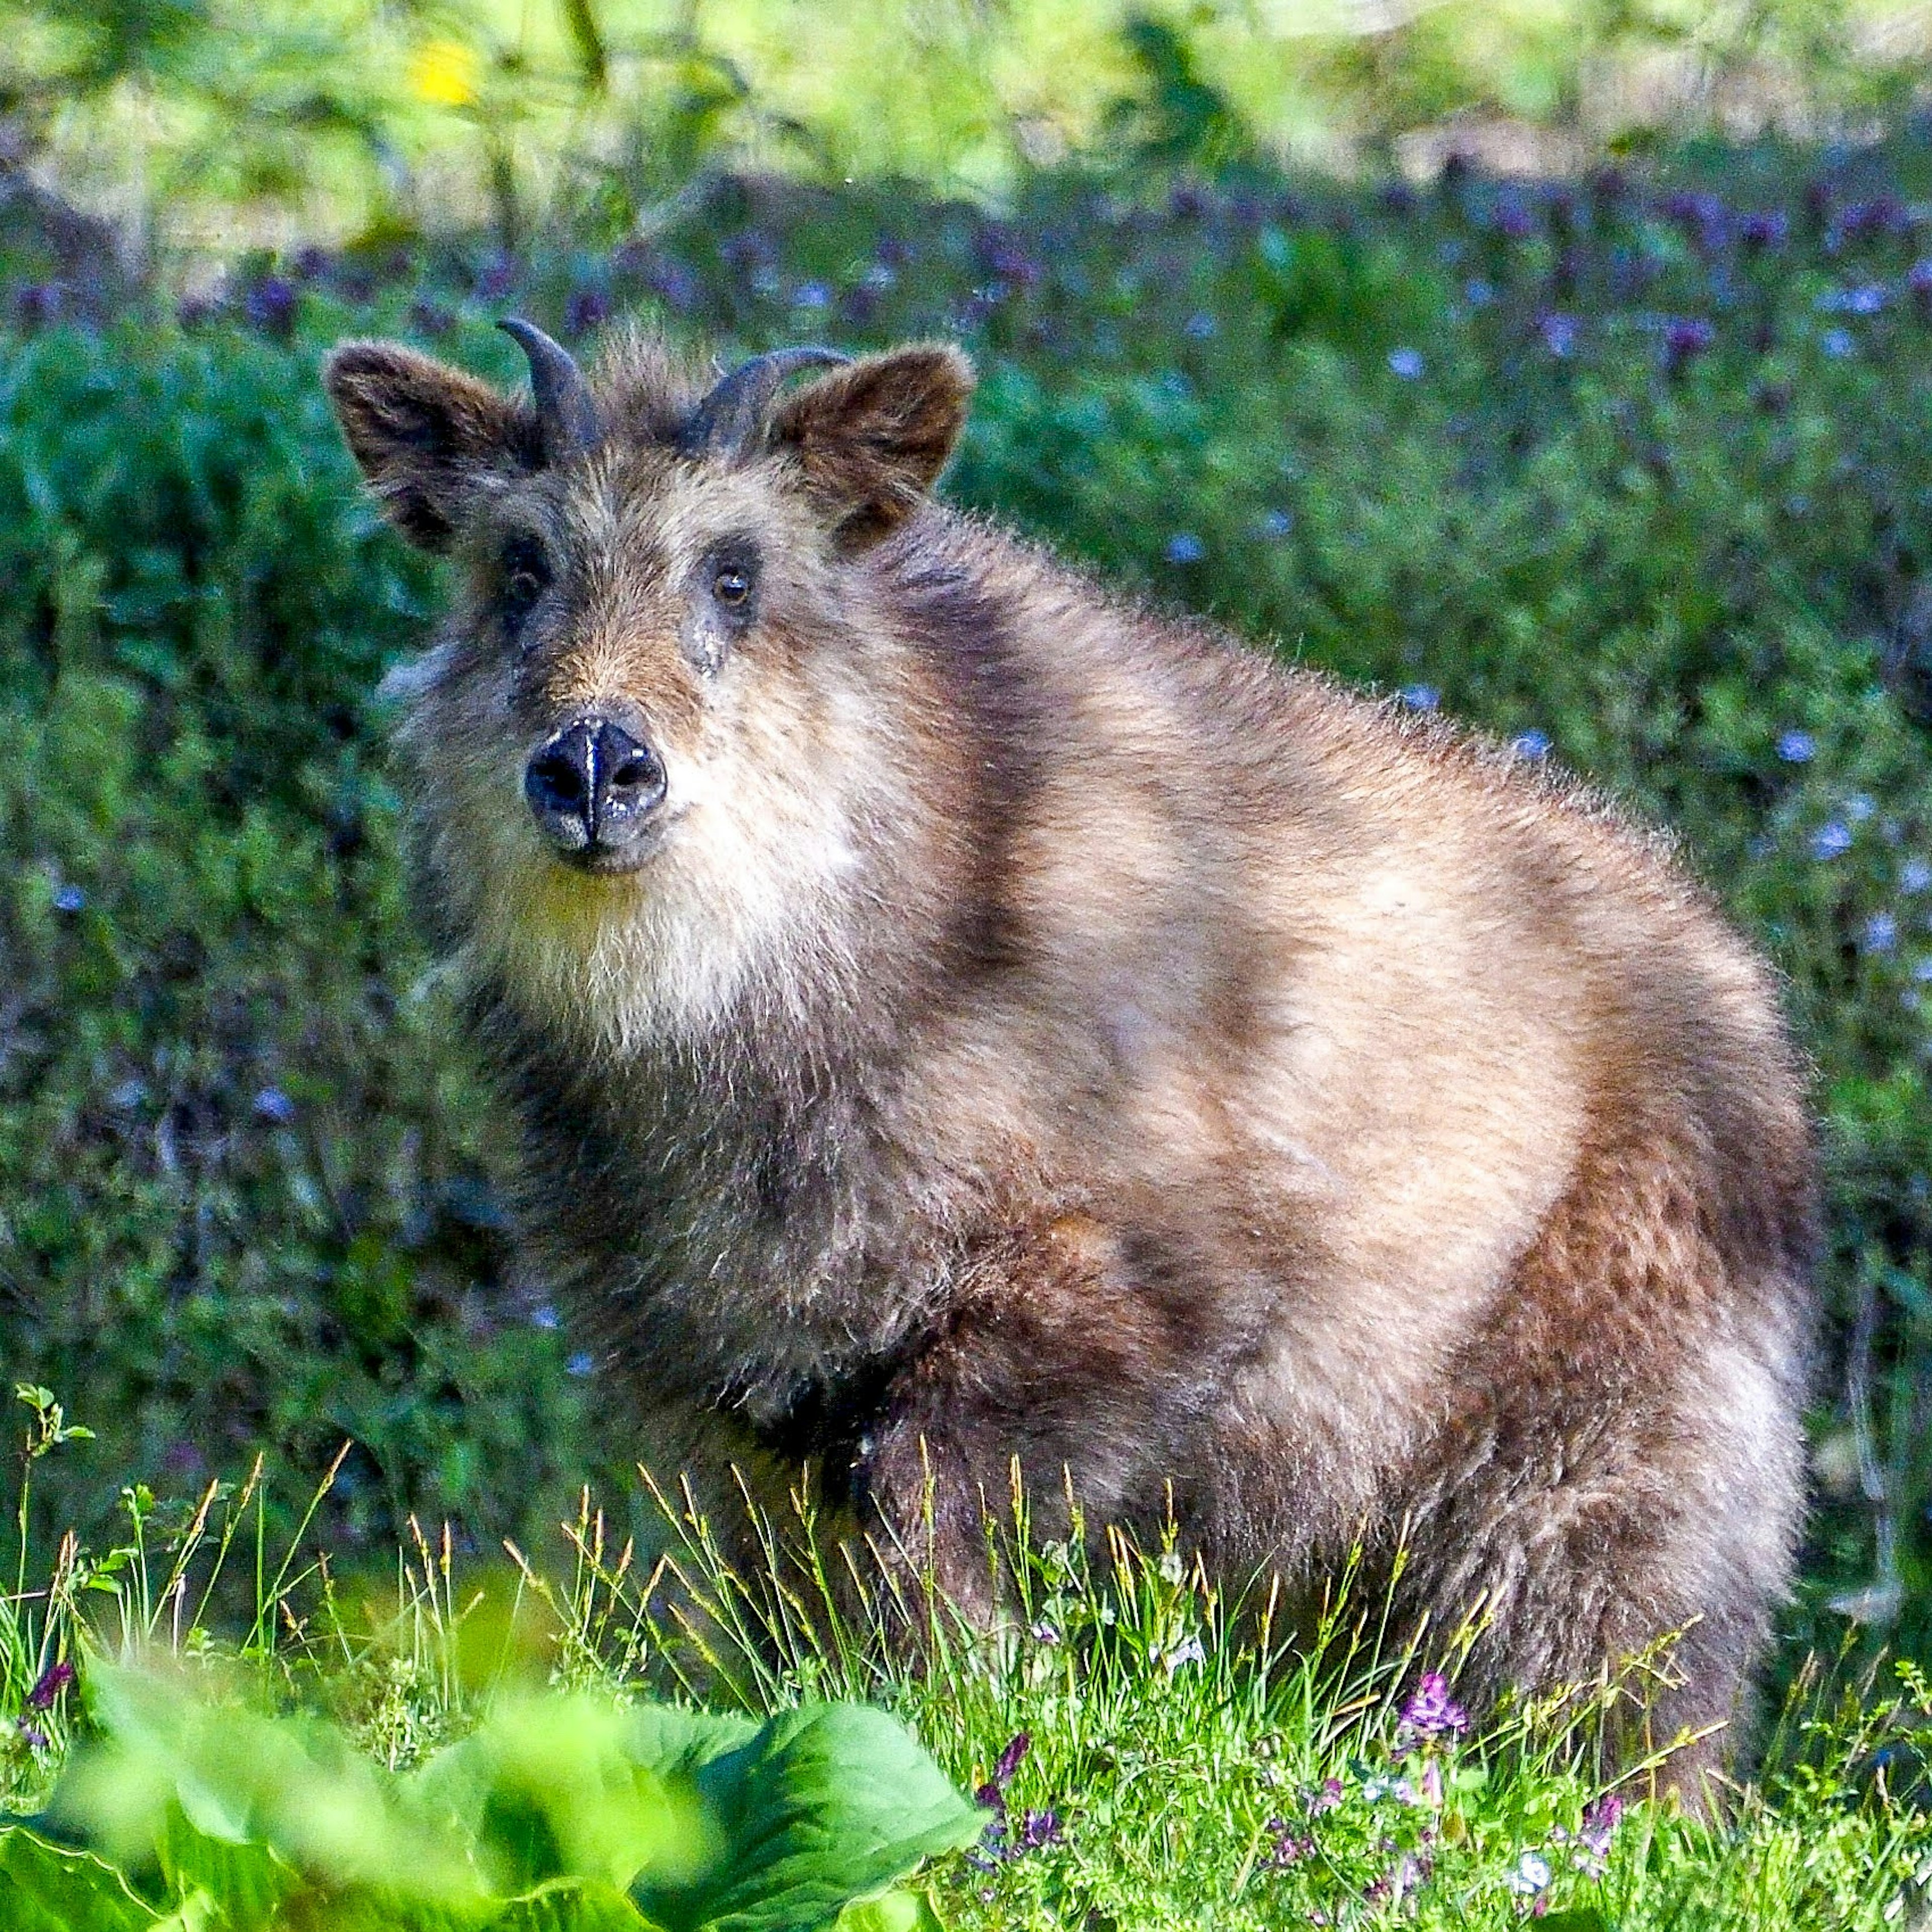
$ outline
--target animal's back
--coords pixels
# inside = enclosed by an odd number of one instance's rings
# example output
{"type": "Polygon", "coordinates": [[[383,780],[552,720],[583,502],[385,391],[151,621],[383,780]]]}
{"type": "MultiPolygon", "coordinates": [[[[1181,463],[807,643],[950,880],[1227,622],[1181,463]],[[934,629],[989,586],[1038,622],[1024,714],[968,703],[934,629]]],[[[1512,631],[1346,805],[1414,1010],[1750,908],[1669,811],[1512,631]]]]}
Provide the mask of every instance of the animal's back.
{"type": "MultiPolygon", "coordinates": [[[[1684,1623],[1699,1684],[1732,1685],[1786,1579],[1798,1516],[1812,1220],[1811,1155],[1800,1085],[1768,974],[1662,844],[1534,764],[1188,628],[1133,612],[1002,554],[991,574],[1023,579],[1028,671],[1052,690],[1044,780],[1015,862],[1020,920],[1033,939],[1022,1011],[1064,1016],[1045,1036],[1040,1108],[1096,1219],[1133,1230],[1142,1268],[1180,1267],[1246,1323],[1229,1341],[1193,1505],[1226,1562],[1324,1567],[1408,1525],[1411,1588],[1448,1617],[1488,1597],[1494,1676],[1544,1682],[1684,1623]]],[[[1721,1719],[1726,1690],[1685,1714],[1721,1719]]]]}

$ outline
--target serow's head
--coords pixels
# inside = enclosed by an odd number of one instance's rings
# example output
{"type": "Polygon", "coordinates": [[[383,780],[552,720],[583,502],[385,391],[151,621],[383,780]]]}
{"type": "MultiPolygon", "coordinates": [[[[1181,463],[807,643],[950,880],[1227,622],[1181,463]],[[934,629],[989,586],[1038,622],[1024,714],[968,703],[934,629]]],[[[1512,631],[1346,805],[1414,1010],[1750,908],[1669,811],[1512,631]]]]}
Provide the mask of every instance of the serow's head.
{"type": "Polygon", "coordinates": [[[454,624],[414,681],[409,748],[442,812],[472,821],[463,860],[528,876],[537,862],[608,881],[630,878],[682,839],[730,840],[723,822],[752,812],[826,826],[808,802],[840,711],[840,686],[863,671],[838,656],[858,618],[865,555],[918,511],[958,436],[972,382],[970,365],[950,346],[920,344],[856,362],[819,348],[790,348],[757,358],[711,384],[692,381],[650,344],[622,345],[592,380],[541,330],[514,320],[502,325],[526,353],[532,382],[526,400],[394,343],[350,343],[329,358],[326,386],[352,454],[394,524],[410,542],[458,562],[461,587],[454,624]]]}

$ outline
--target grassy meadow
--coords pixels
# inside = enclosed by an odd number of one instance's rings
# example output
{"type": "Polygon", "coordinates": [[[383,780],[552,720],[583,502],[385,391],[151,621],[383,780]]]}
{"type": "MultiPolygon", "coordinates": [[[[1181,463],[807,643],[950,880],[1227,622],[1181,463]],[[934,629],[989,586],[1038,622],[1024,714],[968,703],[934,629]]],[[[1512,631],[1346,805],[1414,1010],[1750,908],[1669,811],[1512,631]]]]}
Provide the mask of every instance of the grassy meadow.
{"type": "MultiPolygon", "coordinates": [[[[720,1897],[651,1880],[643,1810],[594,1842],[558,1827],[537,1774],[678,1792],[653,1700],[743,1714],[722,1758],[799,1705],[854,1698],[894,1712],[982,1811],[964,1848],[881,1870],[893,1903],[760,1904],[766,1924],[1084,1927],[1544,1924],[1574,1931],[1922,1925],[1932,1869],[1922,1759],[1932,1563],[1932,136],[1914,122],[1862,146],[1700,143],[1547,180],[1307,177],[1268,160],[1202,40],[1151,34],[1115,48],[1147,86],[1106,152],[1003,149],[995,200],[954,191],[974,168],[931,157],[922,179],[698,167],[530,222],[481,190],[475,225],[433,230],[350,195],[316,244],[107,260],[0,210],[0,1376],[24,1388],[16,1577],[0,1622],[0,1795],[40,1835],[0,1831],[0,1905],[26,1924],[692,1926],[726,1921],[720,1897]],[[1616,1684],[1471,1730],[1454,1702],[1455,1634],[1396,1654],[1344,1586],[1312,1650],[1209,1596],[1174,1551],[1031,1550],[1014,1628],[975,1646],[929,1604],[933,1660],[909,1670],[774,1525],[770,1574],[731,1580],[633,1468],[649,1453],[560,1308],[510,1258],[493,1127],[404,891],[377,684],[434,621],[440,583],[360,495],[316,383],[320,358],[346,335],[395,334],[507,383],[521,368],[494,322],[529,314],[584,352],[633,321],[728,356],[799,340],[857,348],[939,332],[970,350],[981,389],[946,490],[1168,605],[1582,772],[1660,824],[1777,962],[1814,1073],[1828,1192],[1811,1533],[1754,1750],[1758,1774],[1706,1822],[1605,1785],[1592,1741],[1616,1684]],[[340,1862],[226,1754],[141,1756],[144,1704],[112,1666],[158,1652],[299,1783],[318,1816],[359,1818],[454,1888],[340,1862]],[[589,1699],[500,1733],[506,1698],[531,1682],[589,1699]],[[644,1712],[620,1738],[586,1710],[644,1712]]],[[[700,62],[680,138],[706,149],[700,62]]]]}

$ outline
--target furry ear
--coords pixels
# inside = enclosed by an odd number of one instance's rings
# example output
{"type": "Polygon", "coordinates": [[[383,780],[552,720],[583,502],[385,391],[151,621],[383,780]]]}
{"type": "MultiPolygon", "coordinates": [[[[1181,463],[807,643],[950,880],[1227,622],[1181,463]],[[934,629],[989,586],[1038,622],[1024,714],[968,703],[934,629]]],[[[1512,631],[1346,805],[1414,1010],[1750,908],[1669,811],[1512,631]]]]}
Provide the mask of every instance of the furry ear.
{"type": "Polygon", "coordinates": [[[965,355],[948,344],[918,344],[866,358],[820,379],[786,399],[772,414],[769,439],[772,447],[791,454],[803,470],[808,487],[831,512],[839,542],[848,550],[863,549],[890,532],[918,508],[943,469],[963,426],[975,376],[965,355]]]}
{"type": "Polygon", "coordinates": [[[532,424],[515,403],[474,377],[398,344],[374,341],[346,344],[331,354],[323,380],[339,424],[363,475],[400,532],[420,548],[439,554],[448,548],[466,497],[484,473],[530,465],[534,458],[532,424]]]}

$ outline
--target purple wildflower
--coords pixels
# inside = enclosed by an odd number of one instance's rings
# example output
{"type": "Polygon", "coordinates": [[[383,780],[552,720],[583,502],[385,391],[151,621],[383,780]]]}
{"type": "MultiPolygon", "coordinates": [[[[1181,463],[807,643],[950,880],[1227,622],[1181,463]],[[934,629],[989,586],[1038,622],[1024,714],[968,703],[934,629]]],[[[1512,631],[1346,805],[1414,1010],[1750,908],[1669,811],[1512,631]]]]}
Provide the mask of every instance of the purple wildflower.
{"type": "Polygon", "coordinates": [[[64,1660],[55,1664],[43,1674],[27,1695],[26,1702],[28,1708],[44,1712],[52,1708],[62,1691],[74,1681],[76,1672],[73,1664],[64,1660]]]}
{"type": "Polygon", "coordinates": [[[1364,1897],[1368,1902],[1398,1902],[1424,1882],[1432,1871],[1432,1861],[1426,1853],[1405,1852],[1392,1868],[1365,1888],[1364,1897]]]}
{"type": "Polygon", "coordinates": [[[1011,1739],[1001,1752],[989,1779],[974,1792],[976,1802],[991,1807],[1003,1817],[1005,1811],[1004,1792],[1031,1748],[1030,1733],[1022,1730],[1011,1739]]]}
{"type": "Polygon", "coordinates": [[[1537,232],[1538,224],[1534,212],[1522,202],[1513,197],[1503,201],[1497,209],[1495,224],[1498,232],[1510,241],[1521,241],[1528,238],[1537,232]]]}
{"type": "Polygon", "coordinates": [[[1906,284],[1922,320],[1932,321],[1932,257],[1926,257],[1915,262],[1906,274],[1906,284]]]}
{"type": "Polygon", "coordinates": [[[1270,1817],[1264,1828],[1274,1840],[1264,1863],[1268,1869],[1282,1870],[1310,1855],[1314,1850],[1314,1840],[1304,1834],[1298,1834],[1280,1816],[1270,1817]]]}
{"type": "Polygon", "coordinates": [[[1398,1744],[1406,1738],[1427,1741],[1445,1736],[1460,1736],[1468,1730],[1470,1720],[1466,1710],[1451,1698],[1448,1678],[1441,1672],[1424,1672],[1399,1715],[1398,1744]]]}
{"type": "Polygon", "coordinates": [[[1056,1813],[1050,1808],[1024,1811],[1015,1844],[1016,1854],[1041,1850],[1048,1846],[1064,1842],[1063,1828],[1056,1813]]]}
{"type": "Polygon", "coordinates": [[[1748,250],[1754,253],[1781,248],[1788,237],[1789,220],[1781,211],[1755,212],[1744,218],[1738,227],[1739,239],[1748,250]]]}
{"type": "Polygon", "coordinates": [[[279,276],[267,276],[250,287],[244,298],[244,313],[250,326],[278,340],[286,340],[293,330],[297,302],[296,288],[290,280],[279,276]]]}
{"type": "Polygon", "coordinates": [[[1613,1791],[1604,1795],[1585,1808],[1580,1822],[1577,1840],[1599,1857],[1607,1855],[1624,1808],[1622,1798],[1613,1791]]]}
{"type": "Polygon", "coordinates": [[[45,1732],[23,1718],[17,1721],[16,1728],[18,1735],[25,1743],[35,1750],[44,1751],[50,1748],[50,1741],[45,1732]]]}
{"type": "Polygon", "coordinates": [[[410,327],[417,333],[433,338],[448,334],[454,326],[456,317],[447,307],[424,297],[418,297],[412,302],[410,312],[410,327]]]}
{"type": "Polygon", "coordinates": [[[1330,1777],[1324,1780],[1321,1786],[1309,1793],[1306,1800],[1307,1810],[1311,1817],[1318,1816],[1335,1809],[1342,1803],[1346,1790],[1339,1778],[1330,1777]]]}
{"type": "Polygon", "coordinates": [[[64,305],[64,292],[58,283],[47,282],[26,284],[17,290],[14,301],[16,319],[22,329],[30,331],[57,322],[64,305]]]}
{"type": "Polygon", "coordinates": [[[513,256],[499,250],[482,266],[476,280],[476,295],[478,300],[487,304],[500,301],[512,292],[518,279],[518,266],[513,256]]]}
{"type": "Polygon", "coordinates": [[[608,320],[610,311],[609,302],[602,291],[592,287],[584,286],[573,290],[566,302],[563,319],[564,333],[572,338],[580,337],[600,327],[608,320]]]}
{"type": "Polygon", "coordinates": [[[1667,321],[1662,334],[1665,372],[1673,377],[1681,374],[1693,359],[1710,350],[1717,339],[1714,327],[1708,320],[1700,317],[1677,317],[1667,321]]]}

